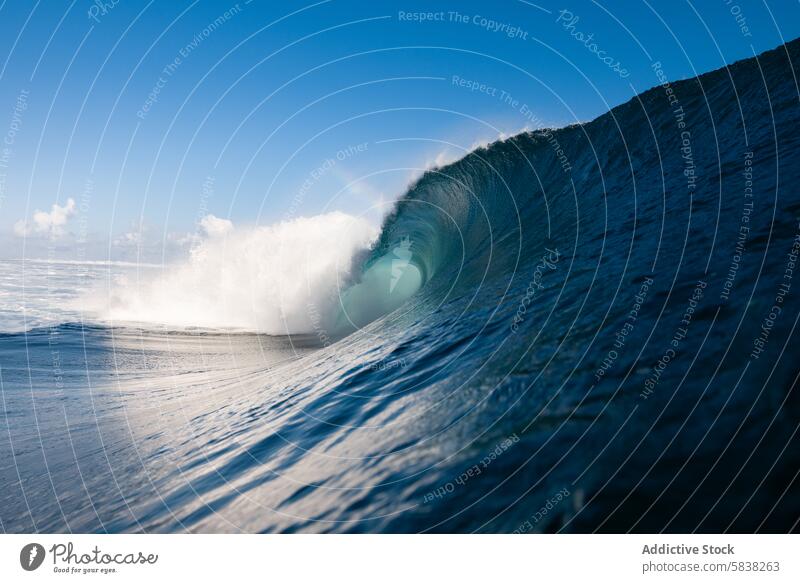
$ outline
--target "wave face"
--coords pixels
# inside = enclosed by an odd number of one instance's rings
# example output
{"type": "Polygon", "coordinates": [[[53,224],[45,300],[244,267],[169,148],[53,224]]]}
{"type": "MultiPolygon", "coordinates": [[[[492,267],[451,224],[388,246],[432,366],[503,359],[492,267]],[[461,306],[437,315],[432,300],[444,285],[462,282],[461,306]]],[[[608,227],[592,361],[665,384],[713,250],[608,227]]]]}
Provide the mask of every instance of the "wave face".
{"type": "MultiPolygon", "coordinates": [[[[108,395],[96,396],[97,432],[115,452],[112,461],[88,454],[81,462],[100,480],[122,481],[121,491],[91,496],[97,519],[67,501],[56,510],[38,510],[36,524],[50,530],[85,529],[165,531],[353,532],[482,531],[784,531],[797,529],[800,403],[794,385],[800,367],[790,355],[800,309],[795,269],[800,211],[800,106],[795,63],[800,62],[800,41],[701,77],[654,88],[589,123],[553,131],[525,133],[478,150],[452,165],[425,174],[400,200],[362,264],[339,295],[330,321],[310,317],[311,338],[223,337],[204,335],[170,340],[169,363],[156,378],[138,370],[108,395]],[[267,371],[257,357],[234,365],[221,358],[205,369],[190,357],[198,348],[216,355],[228,341],[239,355],[283,354],[301,342],[298,358],[270,360],[267,371]],[[120,430],[118,399],[125,399],[127,433],[120,430]]],[[[135,361],[143,343],[156,363],[162,338],[151,331],[114,345],[116,359],[135,361]]],[[[10,489],[2,506],[5,529],[31,527],[5,510],[23,502],[10,489]]],[[[111,332],[92,331],[101,347],[111,332]]]]}

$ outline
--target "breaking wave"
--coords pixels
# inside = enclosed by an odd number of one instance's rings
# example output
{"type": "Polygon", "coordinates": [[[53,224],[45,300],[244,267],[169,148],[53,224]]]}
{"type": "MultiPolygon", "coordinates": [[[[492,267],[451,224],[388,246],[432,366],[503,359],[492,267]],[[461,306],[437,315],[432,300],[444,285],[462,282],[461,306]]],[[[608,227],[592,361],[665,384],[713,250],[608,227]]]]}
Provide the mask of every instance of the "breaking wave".
{"type": "Polygon", "coordinates": [[[364,219],[335,212],[308,218],[298,218],[267,227],[237,227],[204,239],[192,249],[187,260],[163,268],[159,274],[123,275],[107,293],[95,291],[89,303],[105,321],[157,324],[169,326],[251,330],[276,335],[311,332],[318,324],[316,314],[330,314],[335,308],[340,290],[348,284],[353,275],[354,261],[369,248],[376,235],[376,228],[364,219]]]}

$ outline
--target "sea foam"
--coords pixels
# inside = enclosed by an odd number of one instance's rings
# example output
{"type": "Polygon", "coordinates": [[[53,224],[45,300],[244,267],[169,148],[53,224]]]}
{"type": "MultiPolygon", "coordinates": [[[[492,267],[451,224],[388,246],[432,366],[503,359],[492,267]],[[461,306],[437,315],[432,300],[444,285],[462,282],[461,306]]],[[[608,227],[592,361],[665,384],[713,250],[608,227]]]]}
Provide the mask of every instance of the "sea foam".
{"type": "Polygon", "coordinates": [[[376,227],[364,219],[337,212],[306,218],[299,218],[264,227],[235,227],[205,238],[196,245],[185,260],[167,268],[157,275],[127,276],[121,278],[107,291],[92,300],[101,319],[118,323],[133,322],[185,327],[236,328],[274,334],[310,333],[327,324],[338,305],[339,294],[349,284],[360,254],[368,250],[377,233],[376,227]]]}

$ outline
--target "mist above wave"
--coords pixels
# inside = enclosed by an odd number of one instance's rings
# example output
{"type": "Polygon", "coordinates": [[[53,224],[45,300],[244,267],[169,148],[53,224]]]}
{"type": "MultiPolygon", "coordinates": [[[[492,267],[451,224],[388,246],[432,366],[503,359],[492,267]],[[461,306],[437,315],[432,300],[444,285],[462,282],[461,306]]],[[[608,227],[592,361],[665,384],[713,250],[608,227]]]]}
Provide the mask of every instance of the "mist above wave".
{"type": "Polygon", "coordinates": [[[185,327],[238,328],[273,334],[311,333],[325,326],[337,308],[339,295],[356,271],[360,254],[366,252],[377,235],[376,227],[364,219],[337,212],[306,218],[299,218],[264,227],[234,227],[212,231],[192,249],[187,259],[154,275],[124,276],[105,293],[95,293],[89,303],[100,318],[113,322],[133,322],[185,327]]]}

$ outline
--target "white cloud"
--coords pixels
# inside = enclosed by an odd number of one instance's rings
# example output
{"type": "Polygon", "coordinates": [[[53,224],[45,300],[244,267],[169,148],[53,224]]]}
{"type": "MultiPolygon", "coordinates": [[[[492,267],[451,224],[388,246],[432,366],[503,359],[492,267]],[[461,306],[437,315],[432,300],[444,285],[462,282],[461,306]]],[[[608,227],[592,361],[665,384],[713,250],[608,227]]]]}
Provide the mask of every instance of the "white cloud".
{"type": "Polygon", "coordinates": [[[173,244],[179,248],[191,247],[199,244],[203,239],[196,233],[169,232],[171,233],[167,233],[166,239],[168,244],[173,244]]]}
{"type": "Polygon", "coordinates": [[[220,237],[229,233],[234,227],[233,223],[229,220],[216,217],[212,214],[208,214],[201,219],[199,225],[203,232],[209,237],[220,237]]]}
{"type": "Polygon", "coordinates": [[[13,230],[15,235],[19,237],[24,237],[29,234],[29,229],[26,221],[21,219],[14,224],[13,230]]]}
{"type": "Polygon", "coordinates": [[[143,234],[141,230],[139,231],[133,231],[122,234],[113,240],[113,245],[119,247],[136,247],[141,245],[143,240],[143,234]]]}
{"type": "Polygon", "coordinates": [[[113,239],[113,247],[123,253],[134,252],[138,254],[159,255],[170,255],[183,253],[199,245],[206,239],[212,239],[224,236],[230,233],[234,227],[232,222],[209,214],[199,221],[197,230],[193,232],[164,232],[144,223],[134,224],[130,230],[118,236],[113,239]]]}
{"type": "Polygon", "coordinates": [[[69,198],[64,206],[61,206],[56,203],[53,204],[50,212],[41,211],[37,209],[33,215],[31,221],[22,219],[16,222],[14,226],[14,234],[19,237],[24,237],[34,235],[45,235],[55,238],[62,236],[65,232],[64,228],[71,217],[76,214],[76,204],[74,199],[69,198]]]}

